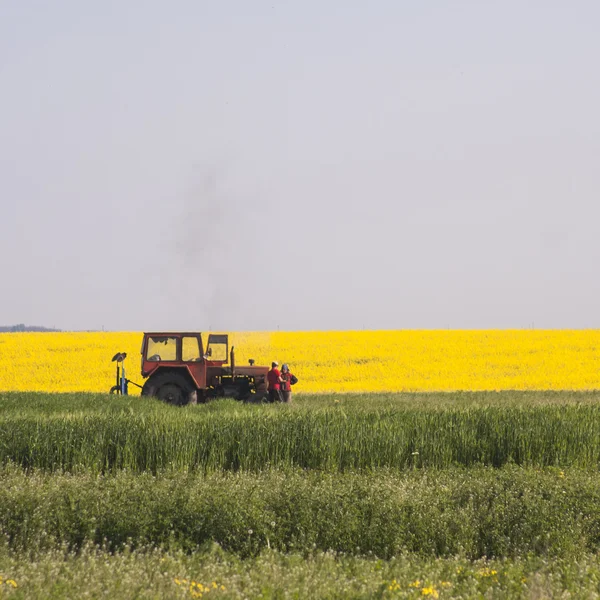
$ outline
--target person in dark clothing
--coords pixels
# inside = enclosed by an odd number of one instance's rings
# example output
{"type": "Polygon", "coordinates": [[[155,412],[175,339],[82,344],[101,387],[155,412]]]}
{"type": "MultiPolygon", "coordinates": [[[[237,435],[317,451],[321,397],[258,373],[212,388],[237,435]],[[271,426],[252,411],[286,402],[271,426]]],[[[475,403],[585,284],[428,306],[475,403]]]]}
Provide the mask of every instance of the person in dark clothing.
{"type": "Polygon", "coordinates": [[[291,403],[292,399],[292,386],[297,380],[294,375],[290,372],[288,364],[283,364],[281,372],[281,380],[282,378],[281,389],[282,401],[285,403],[291,403]]]}
{"type": "Polygon", "coordinates": [[[267,373],[268,391],[268,398],[270,403],[278,402],[282,402],[281,390],[281,386],[282,380],[280,372],[278,368],[278,361],[273,361],[271,370],[267,373]]]}

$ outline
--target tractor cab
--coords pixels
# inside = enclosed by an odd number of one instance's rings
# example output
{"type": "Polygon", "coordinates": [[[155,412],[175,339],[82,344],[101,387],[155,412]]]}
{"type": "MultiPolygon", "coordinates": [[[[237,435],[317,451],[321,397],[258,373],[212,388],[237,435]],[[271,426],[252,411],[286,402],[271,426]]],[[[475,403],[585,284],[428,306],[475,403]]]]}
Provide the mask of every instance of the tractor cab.
{"type": "Polygon", "coordinates": [[[229,355],[228,334],[209,334],[206,347],[204,349],[202,334],[198,333],[145,333],[143,340],[141,352],[142,356],[142,376],[147,377],[159,366],[172,366],[191,363],[200,363],[212,367],[221,367],[227,364],[229,355]]]}

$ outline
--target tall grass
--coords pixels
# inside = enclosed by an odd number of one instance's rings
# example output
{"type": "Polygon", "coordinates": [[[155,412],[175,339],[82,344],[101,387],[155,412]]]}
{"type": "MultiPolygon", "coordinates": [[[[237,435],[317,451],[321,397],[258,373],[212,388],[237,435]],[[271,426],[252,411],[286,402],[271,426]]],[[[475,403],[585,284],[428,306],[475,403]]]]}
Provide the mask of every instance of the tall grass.
{"type": "Polygon", "coordinates": [[[249,470],[255,471],[267,468],[300,468],[338,471],[387,467],[398,469],[483,464],[497,467],[510,463],[521,465],[591,467],[600,464],[600,405],[595,394],[571,394],[566,402],[557,402],[557,396],[519,395],[519,403],[510,395],[449,395],[414,398],[412,404],[406,396],[359,396],[340,401],[335,397],[302,400],[295,406],[245,406],[231,401],[180,409],[145,399],[116,399],[104,396],[8,395],[0,397],[0,464],[14,463],[28,469],[110,472],[125,469],[136,472],[249,470]]]}

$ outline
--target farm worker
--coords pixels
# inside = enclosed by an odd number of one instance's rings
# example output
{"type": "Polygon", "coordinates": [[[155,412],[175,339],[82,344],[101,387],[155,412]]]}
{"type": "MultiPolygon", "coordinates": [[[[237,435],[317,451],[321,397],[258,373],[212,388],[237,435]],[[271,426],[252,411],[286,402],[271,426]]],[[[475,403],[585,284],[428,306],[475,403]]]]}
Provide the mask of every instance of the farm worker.
{"type": "Polygon", "coordinates": [[[268,388],[269,402],[282,402],[281,391],[281,384],[282,380],[277,361],[273,361],[271,366],[271,370],[267,373],[268,388]]]}
{"type": "Polygon", "coordinates": [[[281,380],[282,378],[281,388],[282,400],[286,403],[291,403],[292,397],[292,386],[297,382],[297,378],[290,372],[288,364],[283,364],[281,371],[281,380]]]}

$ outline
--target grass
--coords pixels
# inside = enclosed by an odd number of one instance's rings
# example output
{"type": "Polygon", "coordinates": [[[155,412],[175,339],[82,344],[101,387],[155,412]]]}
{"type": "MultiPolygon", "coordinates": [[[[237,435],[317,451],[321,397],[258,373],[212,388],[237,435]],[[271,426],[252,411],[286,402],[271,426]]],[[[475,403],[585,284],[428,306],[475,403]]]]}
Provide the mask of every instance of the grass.
{"type": "Polygon", "coordinates": [[[11,550],[40,551],[65,547],[75,551],[90,542],[114,550],[151,544],[169,550],[177,549],[191,552],[207,544],[217,543],[226,550],[245,558],[269,549],[287,552],[333,551],[349,555],[372,555],[385,559],[407,552],[433,557],[464,556],[471,559],[527,555],[572,557],[585,552],[600,552],[600,477],[596,471],[525,468],[511,466],[500,469],[482,467],[431,472],[424,470],[397,472],[388,470],[356,473],[329,473],[298,470],[245,473],[137,475],[126,471],[107,477],[94,474],[24,473],[20,468],[5,468],[0,474],[0,535],[11,550]]]}
{"type": "Polygon", "coordinates": [[[39,555],[25,556],[0,551],[0,578],[12,580],[16,586],[0,584],[0,597],[36,600],[75,598],[147,599],[170,598],[178,599],[205,598],[306,598],[349,599],[460,598],[466,600],[488,598],[512,600],[538,598],[597,598],[600,575],[600,558],[596,555],[585,555],[576,559],[558,559],[551,562],[534,557],[472,562],[462,558],[432,559],[411,554],[384,561],[373,558],[341,556],[333,553],[289,554],[267,551],[252,559],[242,560],[215,547],[191,555],[152,549],[128,550],[116,554],[86,546],[78,555],[58,550],[39,555]],[[201,593],[207,587],[210,593],[201,593]]]}
{"type": "Polygon", "coordinates": [[[224,401],[181,409],[144,398],[122,398],[99,395],[4,394],[0,396],[0,464],[14,463],[28,469],[79,471],[83,468],[102,473],[125,469],[136,472],[187,471],[216,472],[226,470],[258,471],[268,468],[299,468],[332,471],[387,468],[439,468],[484,464],[498,467],[508,464],[592,468],[600,464],[600,395],[596,393],[539,393],[505,392],[498,393],[454,394],[321,396],[297,398],[294,406],[256,406],[224,401]]]}
{"type": "Polygon", "coordinates": [[[83,394],[0,393],[0,598],[181,598],[204,597],[253,598],[505,598],[600,597],[600,392],[465,392],[461,393],[296,395],[293,405],[254,406],[225,401],[180,409],[146,398],[83,394]]]}
{"type": "Polygon", "coordinates": [[[264,411],[278,412],[281,408],[309,412],[340,406],[348,409],[369,412],[396,409],[438,410],[447,408],[508,407],[535,407],[552,405],[565,406],[594,405],[600,403],[600,391],[515,391],[509,391],[392,393],[294,394],[294,402],[292,406],[251,405],[225,400],[219,400],[194,407],[175,408],[159,402],[137,396],[114,396],[106,394],[76,392],[72,393],[16,392],[0,391],[0,414],[39,415],[103,414],[134,410],[140,414],[163,414],[172,413],[178,415],[183,411],[220,414],[230,412],[234,409],[253,413],[264,411]]]}

